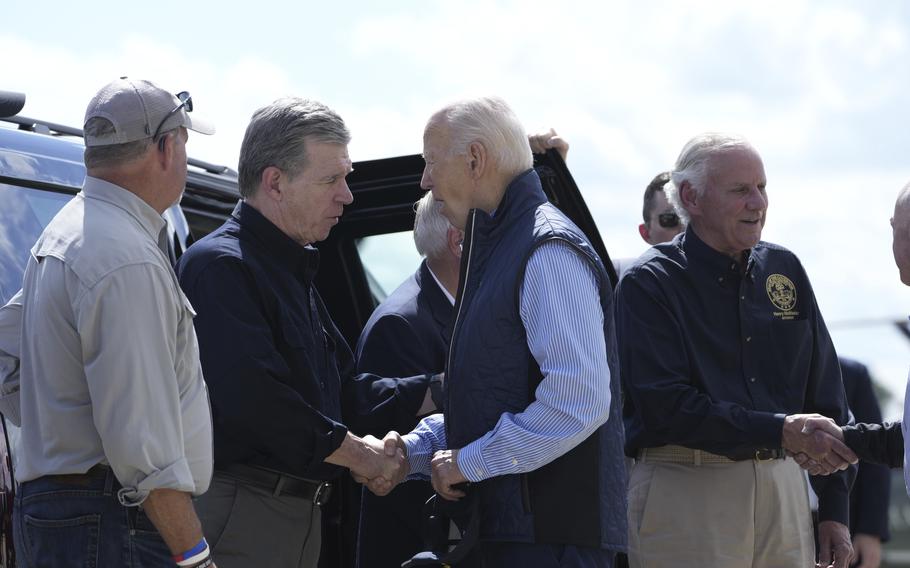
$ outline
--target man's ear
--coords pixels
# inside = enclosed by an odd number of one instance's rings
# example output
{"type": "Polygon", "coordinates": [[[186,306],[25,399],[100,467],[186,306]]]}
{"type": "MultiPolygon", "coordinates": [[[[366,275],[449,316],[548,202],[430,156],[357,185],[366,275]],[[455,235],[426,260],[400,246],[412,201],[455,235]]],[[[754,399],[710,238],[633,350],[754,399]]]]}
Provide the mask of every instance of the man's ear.
{"type": "Polygon", "coordinates": [[[260,176],[260,184],[259,191],[263,196],[275,201],[280,201],[283,199],[282,180],[284,173],[278,168],[274,166],[269,166],[264,168],[260,176]]]}
{"type": "Polygon", "coordinates": [[[481,178],[488,167],[489,169],[489,156],[486,149],[482,143],[475,141],[468,146],[467,157],[469,170],[472,179],[477,180],[481,178]]]}
{"type": "Polygon", "coordinates": [[[455,257],[460,259],[462,254],[462,249],[461,244],[464,238],[464,232],[456,228],[450,226],[447,230],[446,239],[447,247],[450,253],[455,257]]]}
{"type": "Polygon", "coordinates": [[[167,170],[170,166],[175,157],[175,150],[176,138],[171,131],[161,135],[156,143],[157,145],[157,159],[159,166],[162,170],[167,170]]]}
{"type": "Polygon", "coordinates": [[[699,201],[700,199],[695,189],[689,181],[684,181],[679,188],[679,196],[684,209],[689,212],[699,213],[699,201]]]}
{"type": "Polygon", "coordinates": [[[640,235],[644,241],[650,244],[650,232],[647,226],[643,223],[638,225],[640,235]]]}

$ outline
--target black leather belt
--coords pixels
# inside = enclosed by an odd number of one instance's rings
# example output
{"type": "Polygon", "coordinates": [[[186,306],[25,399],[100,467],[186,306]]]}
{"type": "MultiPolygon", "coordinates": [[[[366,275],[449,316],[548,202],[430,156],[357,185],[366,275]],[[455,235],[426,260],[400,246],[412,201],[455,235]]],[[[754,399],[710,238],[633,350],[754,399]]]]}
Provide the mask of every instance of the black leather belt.
{"type": "Polygon", "coordinates": [[[98,463],[94,466],[84,473],[78,474],[55,474],[43,476],[46,479],[57,483],[81,485],[87,485],[94,480],[105,477],[110,471],[110,466],[98,463]]]}
{"type": "Polygon", "coordinates": [[[734,461],[744,461],[748,460],[763,461],[767,461],[777,459],[782,459],[786,457],[786,452],[782,449],[769,449],[763,448],[747,454],[731,456],[729,457],[734,461]]]}
{"type": "Polygon", "coordinates": [[[241,482],[267,489],[276,497],[283,495],[298,497],[314,502],[317,506],[321,506],[328,502],[332,489],[331,483],[304,479],[273,470],[241,464],[234,464],[218,470],[216,472],[241,482]]]}

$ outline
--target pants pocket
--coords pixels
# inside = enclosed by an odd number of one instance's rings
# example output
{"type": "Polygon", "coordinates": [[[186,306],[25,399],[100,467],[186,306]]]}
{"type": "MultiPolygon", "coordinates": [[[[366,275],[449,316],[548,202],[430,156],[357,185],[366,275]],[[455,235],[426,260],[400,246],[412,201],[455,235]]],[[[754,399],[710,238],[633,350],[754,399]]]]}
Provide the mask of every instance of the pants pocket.
{"type": "Polygon", "coordinates": [[[28,566],[36,568],[94,568],[98,566],[99,541],[101,526],[101,514],[91,514],[67,519],[43,519],[28,515],[24,516],[23,527],[24,531],[23,540],[26,550],[28,566]]]}

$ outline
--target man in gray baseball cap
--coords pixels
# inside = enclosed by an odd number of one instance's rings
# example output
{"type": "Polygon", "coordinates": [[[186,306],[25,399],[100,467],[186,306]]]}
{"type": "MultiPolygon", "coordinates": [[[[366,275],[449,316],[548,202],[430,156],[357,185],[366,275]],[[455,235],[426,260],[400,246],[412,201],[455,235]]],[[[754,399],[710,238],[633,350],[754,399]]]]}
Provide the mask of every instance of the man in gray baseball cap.
{"type": "Polygon", "coordinates": [[[19,416],[21,428],[17,477],[20,482],[14,513],[16,554],[23,565],[74,566],[213,566],[191,498],[207,490],[212,474],[211,418],[193,324],[194,310],[180,290],[168,257],[166,224],[161,214],[178,200],[185,185],[187,129],[209,134],[214,130],[195,117],[189,93],[172,94],[147,81],[122,78],[102,88],[89,103],[84,121],[86,178],[81,192],[52,220],[33,247],[20,293],[0,311],[0,327],[19,325],[19,416]]]}

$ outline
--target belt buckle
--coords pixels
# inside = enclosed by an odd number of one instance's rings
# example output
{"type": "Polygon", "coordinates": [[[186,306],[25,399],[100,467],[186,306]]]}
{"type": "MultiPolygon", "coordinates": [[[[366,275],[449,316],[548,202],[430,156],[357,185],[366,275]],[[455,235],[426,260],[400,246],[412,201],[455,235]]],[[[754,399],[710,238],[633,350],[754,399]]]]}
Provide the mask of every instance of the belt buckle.
{"type": "Polygon", "coordinates": [[[331,492],[331,484],[327,482],[321,482],[318,486],[314,494],[313,499],[313,503],[317,506],[321,507],[327,503],[329,499],[331,492]]]}
{"type": "Polygon", "coordinates": [[[759,462],[766,461],[770,461],[775,459],[775,455],[773,451],[766,448],[755,450],[754,456],[754,460],[759,462]]]}

